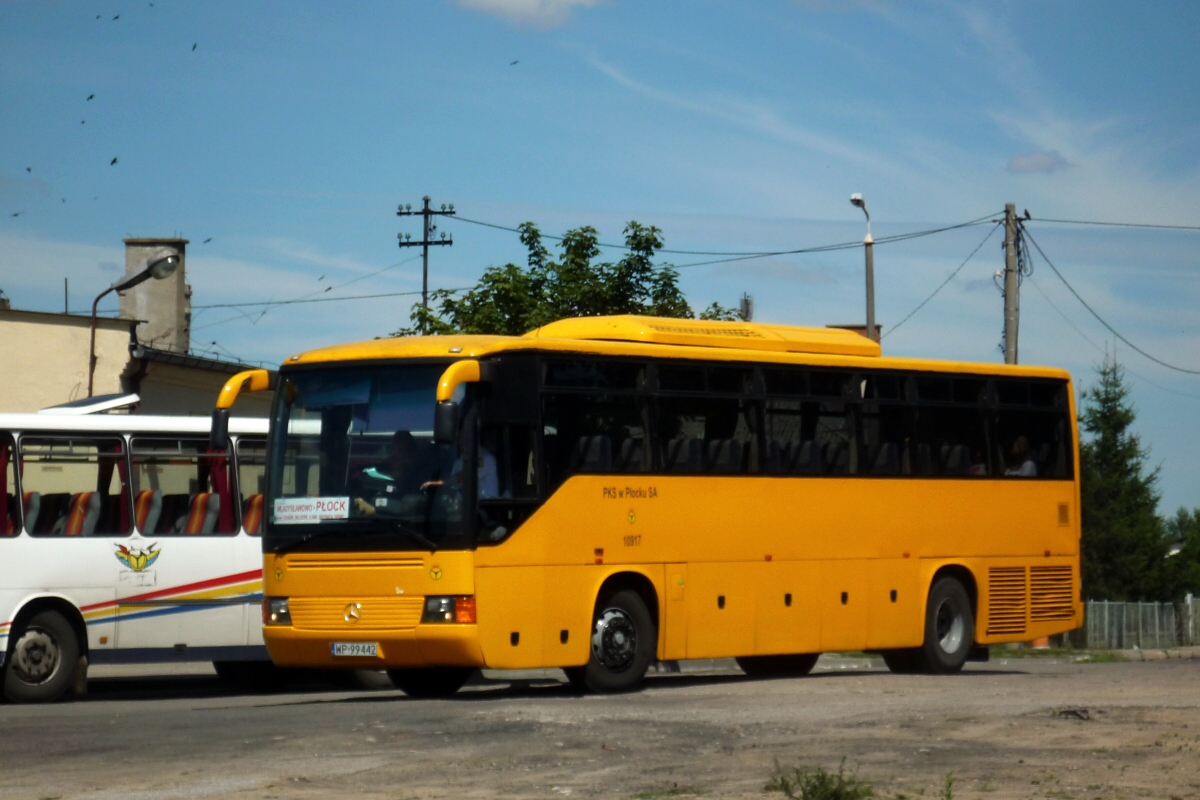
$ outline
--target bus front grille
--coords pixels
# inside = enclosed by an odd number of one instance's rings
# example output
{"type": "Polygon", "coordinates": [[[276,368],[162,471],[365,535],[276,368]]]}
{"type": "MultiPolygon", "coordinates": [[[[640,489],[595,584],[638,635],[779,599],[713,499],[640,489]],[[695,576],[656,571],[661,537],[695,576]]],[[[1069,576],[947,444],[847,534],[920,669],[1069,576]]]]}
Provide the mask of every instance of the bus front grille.
{"type": "Polygon", "coordinates": [[[1025,567],[993,567],[989,569],[988,584],[988,635],[1011,634],[1023,633],[1026,628],[1027,602],[1027,583],[1025,567]]]}
{"type": "Polygon", "coordinates": [[[1074,616],[1072,568],[1068,566],[1035,566],[1030,568],[1030,621],[1037,622],[1070,619],[1074,616]]]}
{"type": "Polygon", "coordinates": [[[351,632],[357,630],[401,630],[415,628],[421,619],[424,598],[419,596],[403,596],[399,597],[346,597],[342,598],[320,597],[291,597],[288,602],[293,627],[298,630],[351,632]]]}

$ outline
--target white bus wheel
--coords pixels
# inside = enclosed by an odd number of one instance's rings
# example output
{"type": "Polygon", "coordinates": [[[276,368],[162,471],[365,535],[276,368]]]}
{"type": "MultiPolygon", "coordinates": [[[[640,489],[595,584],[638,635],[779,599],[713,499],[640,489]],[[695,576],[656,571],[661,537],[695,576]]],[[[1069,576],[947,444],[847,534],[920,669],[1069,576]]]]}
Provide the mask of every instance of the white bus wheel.
{"type": "Polygon", "coordinates": [[[973,646],[974,620],[970,600],[966,590],[959,581],[951,577],[946,577],[937,581],[931,589],[928,597],[925,630],[925,640],[922,648],[926,670],[935,674],[951,673],[960,671],[973,646]]]}
{"type": "Polygon", "coordinates": [[[47,610],[35,614],[15,636],[4,676],[4,695],[13,702],[43,702],[55,700],[71,688],[74,680],[74,671],[80,655],[80,646],[75,631],[68,621],[57,611],[47,610]]]}

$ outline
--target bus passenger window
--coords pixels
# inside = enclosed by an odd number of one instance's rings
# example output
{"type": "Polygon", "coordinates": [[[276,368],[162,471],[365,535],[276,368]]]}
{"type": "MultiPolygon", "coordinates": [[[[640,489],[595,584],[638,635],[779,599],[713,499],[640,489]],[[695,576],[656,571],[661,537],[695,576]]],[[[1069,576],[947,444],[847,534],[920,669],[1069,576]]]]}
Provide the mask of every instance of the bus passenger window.
{"type": "Polygon", "coordinates": [[[998,402],[993,433],[996,474],[1012,478],[1031,478],[1070,479],[1074,477],[1073,460],[1073,446],[1065,400],[1066,383],[1041,381],[996,380],[996,394],[998,402]]]}
{"type": "Polygon", "coordinates": [[[657,445],[663,470],[668,473],[741,474],[758,470],[756,426],[749,402],[733,398],[709,397],[682,397],[662,396],[657,399],[656,430],[657,445]]]}
{"type": "Polygon", "coordinates": [[[223,453],[209,454],[207,441],[195,440],[134,438],[132,448],[133,484],[136,523],[140,532],[146,536],[179,535],[232,534],[236,532],[234,503],[229,478],[229,458],[223,453]]]}
{"type": "Polygon", "coordinates": [[[26,513],[25,528],[33,536],[127,535],[132,527],[132,517],[126,483],[122,441],[118,439],[84,439],[48,437],[21,439],[21,475],[26,513]]]}
{"type": "Polygon", "coordinates": [[[265,485],[266,440],[240,437],[237,442],[238,486],[243,528],[249,535],[257,535],[261,534],[265,485]]]}
{"type": "Polygon", "coordinates": [[[547,491],[552,491],[571,474],[588,473],[603,474],[648,472],[650,454],[646,445],[644,400],[636,395],[557,392],[543,395],[543,441],[547,491]]]}
{"type": "Polygon", "coordinates": [[[0,536],[12,536],[17,534],[20,530],[22,514],[21,504],[18,500],[13,462],[13,452],[12,441],[6,433],[0,437],[0,480],[4,481],[0,489],[0,523],[0,536]]]}

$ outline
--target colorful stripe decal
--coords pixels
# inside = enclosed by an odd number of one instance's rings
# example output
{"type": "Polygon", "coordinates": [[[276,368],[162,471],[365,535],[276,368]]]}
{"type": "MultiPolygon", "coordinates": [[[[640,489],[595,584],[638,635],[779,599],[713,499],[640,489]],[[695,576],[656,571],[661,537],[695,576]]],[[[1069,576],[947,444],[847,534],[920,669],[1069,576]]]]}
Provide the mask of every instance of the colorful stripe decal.
{"type": "MultiPolygon", "coordinates": [[[[209,600],[242,600],[248,604],[262,599],[262,569],[257,569],[206,580],[87,605],[80,608],[87,625],[113,622],[117,620],[130,620],[210,609],[215,606],[195,602],[209,600]],[[184,605],[174,605],[171,601],[191,601],[184,605]],[[154,603],[150,608],[144,604],[154,603]]],[[[8,634],[12,624],[11,620],[0,624],[0,635],[8,634]]]]}

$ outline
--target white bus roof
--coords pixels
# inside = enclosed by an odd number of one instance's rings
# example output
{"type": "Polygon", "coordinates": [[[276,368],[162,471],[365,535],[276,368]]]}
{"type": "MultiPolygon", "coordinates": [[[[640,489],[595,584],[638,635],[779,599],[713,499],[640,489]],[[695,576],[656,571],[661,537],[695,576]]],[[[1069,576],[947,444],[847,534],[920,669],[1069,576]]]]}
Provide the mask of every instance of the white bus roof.
{"type": "MultiPolygon", "coordinates": [[[[211,418],[196,416],[136,415],[120,414],[94,414],[74,416],[31,413],[0,413],[0,430],[32,431],[111,432],[148,433],[208,434],[211,429],[211,418]]],[[[235,434],[267,434],[269,422],[264,418],[231,417],[229,421],[229,432],[235,434]]]]}

